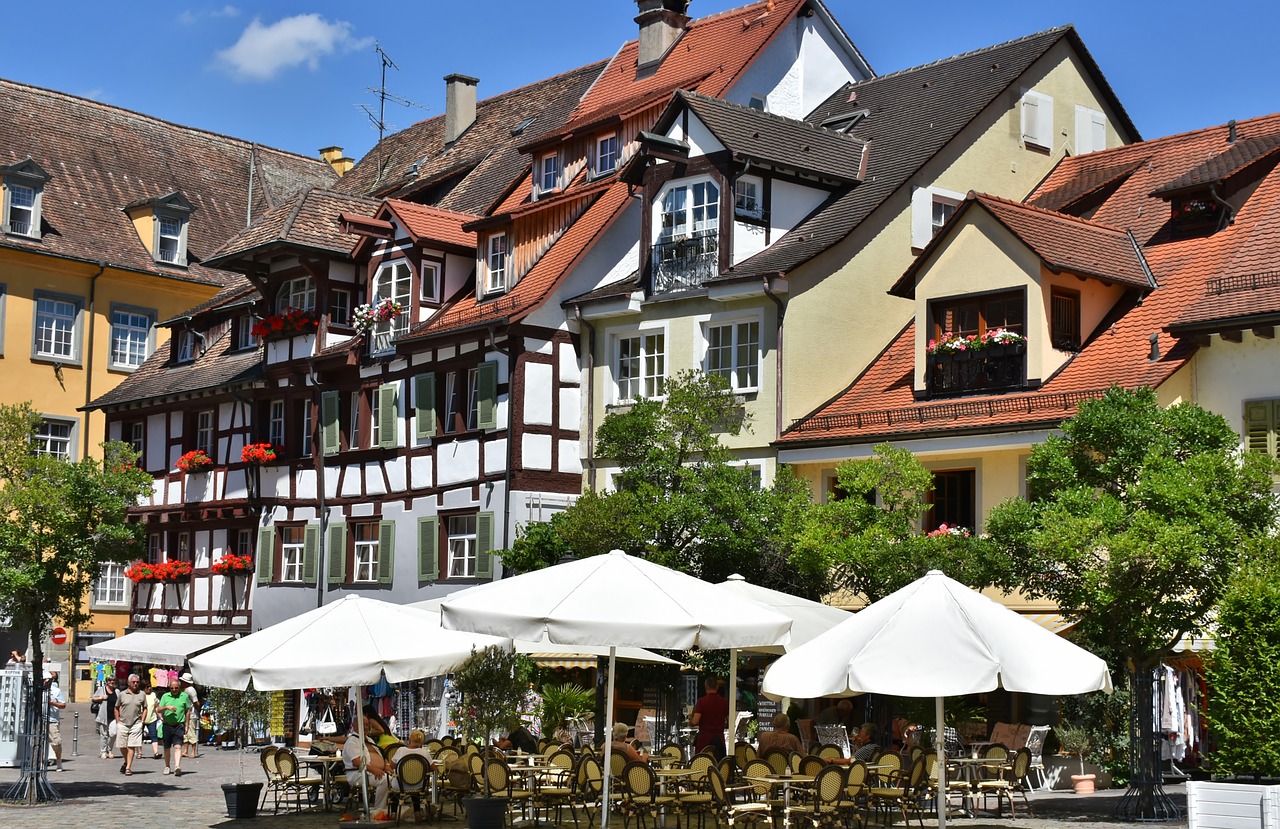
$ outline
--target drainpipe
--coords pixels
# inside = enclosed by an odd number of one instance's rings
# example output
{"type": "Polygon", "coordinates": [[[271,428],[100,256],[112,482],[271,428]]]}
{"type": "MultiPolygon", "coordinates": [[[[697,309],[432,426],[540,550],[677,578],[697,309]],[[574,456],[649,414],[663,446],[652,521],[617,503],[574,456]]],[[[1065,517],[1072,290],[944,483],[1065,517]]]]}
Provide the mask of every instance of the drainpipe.
{"type": "Polygon", "coordinates": [[[316,433],[319,426],[319,415],[322,409],[319,399],[321,385],[312,360],[308,360],[308,378],[311,382],[313,414],[312,419],[312,456],[317,475],[317,506],[319,518],[320,530],[317,551],[317,569],[316,604],[317,608],[323,606],[324,592],[326,586],[328,569],[327,560],[327,543],[329,520],[325,490],[325,467],[323,449],[323,433],[320,434],[320,440],[316,440],[316,433]]]}
{"type": "Polygon", "coordinates": [[[503,510],[503,546],[499,549],[507,549],[510,545],[512,469],[513,465],[515,404],[512,393],[515,370],[513,349],[511,343],[510,328],[508,328],[506,349],[500,348],[496,341],[496,330],[491,325],[488,329],[492,349],[501,353],[507,358],[509,391],[507,439],[505,471],[505,486],[503,510]]]}
{"type": "Polygon", "coordinates": [[[90,277],[90,283],[88,305],[89,328],[87,337],[88,349],[85,366],[85,392],[84,405],[86,409],[84,416],[84,426],[82,438],[83,446],[81,458],[88,458],[90,449],[89,419],[90,413],[87,408],[92,399],[92,395],[94,344],[94,334],[96,326],[95,310],[96,283],[103,274],[108,264],[106,260],[98,260],[97,265],[98,271],[90,277]]]}
{"type": "Polygon", "coordinates": [[[770,277],[766,275],[762,278],[763,290],[766,296],[773,301],[777,310],[775,359],[775,439],[781,436],[783,411],[782,399],[783,381],[783,341],[786,306],[782,299],[773,292],[770,285],[770,277]]]}
{"type": "Polygon", "coordinates": [[[575,319],[587,332],[585,353],[587,374],[587,450],[586,454],[587,462],[588,485],[590,490],[594,492],[596,488],[596,467],[594,456],[594,360],[595,327],[583,317],[580,305],[574,305],[575,319]]]}

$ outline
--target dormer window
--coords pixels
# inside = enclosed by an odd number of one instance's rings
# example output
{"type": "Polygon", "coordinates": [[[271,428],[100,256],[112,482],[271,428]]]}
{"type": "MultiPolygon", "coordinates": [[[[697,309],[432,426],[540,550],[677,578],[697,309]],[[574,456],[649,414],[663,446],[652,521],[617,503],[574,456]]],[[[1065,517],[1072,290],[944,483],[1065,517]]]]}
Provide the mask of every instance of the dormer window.
{"type": "Polygon", "coordinates": [[[183,225],[182,221],[175,217],[165,216],[157,216],[157,236],[156,257],[158,261],[174,264],[181,264],[183,225]]]}
{"type": "Polygon", "coordinates": [[[48,174],[28,158],[21,163],[0,169],[3,174],[3,229],[6,234],[40,239],[42,197],[44,184],[49,178],[48,174]]]}
{"type": "Polygon", "coordinates": [[[484,286],[485,294],[500,292],[506,290],[507,284],[507,237],[505,233],[498,233],[489,237],[487,242],[486,271],[484,286]]]}
{"type": "Polygon", "coordinates": [[[1175,230],[1181,235],[1192,235],[1217,229],[1222,215],[1221,205],[1206,193],[1194,193],[1172,201],[1172,218],[1175,230]]]}
{"type": "Polygon", "coordinates": [[[735,215],[759,219],[763,214],[763,182],[760,178],[753,176],[741,176],[735,182],[735,215]]]}
{"type": "Polygon", "coordinates": [[[652,256],[653,288],[655,294],[697,288],[705,280],[718,274],[719,258],[719,220],[720,190],[711,180],[672,183],[659,195],[657,223],[658,233],[652,256]]]}
{"type": "Polygon", "coordinates": [[[187,329],[176,333],[176,351],[175,362],[182,363],[192,362],[196,356],[196,333],[187,329]]]}
{"type": "Polygon", "coordinates": [[[314,310],[316,298],[315,284],[310,277],[302,277],[285,281],[277,293],[276,312],[283,313],[289,309],[308,311],[314,310]]]}
{"type": "Polygon", "coordinates": [[[384,321],[375,322],[370,333],[370,352],[377,353],[390,350],[394,347],[394,341],[408,331],[411,316],[409,312],[411,301],[412,270],[407,262],[401,260],[382,265],[374,277],[371,294],[371,304],[376,307],[382,302],[389,299],[398,303],[405,311],[384,321]]]}
{"type": "Polygon", "coordinates": [[[185,267],[188,263],[188,227],[190,216],[195,208],[182,194],[175,191],[158,198],[150,199],[127,206],[125,211],[133,222],[143,242],[157,263],[185,267]]]}
{"type": "Polygon", "coordinates": [[[1020,388],[1026,385],[1026,296],[1022,289],[982,295],[955,297],[936,300],[931,303],[926,353],[927,365],[925,374],[929,392],[933,395],[952,395],[1020,388]]]}
{"type": "Polygon", "coordinates": [[[618,159],[618,139],[616,133],[598,139],[596,145],[596,154],[595,175],[600,176],[610,173],[616,168],[618,159]]]}
{"type": "Polygon", "coordinates": [[[545,193],[557,189],[560,185],[560,161],[558,153],[551,153],[541,157],[538,164],[539,178],[539,190],[545,193]]]}

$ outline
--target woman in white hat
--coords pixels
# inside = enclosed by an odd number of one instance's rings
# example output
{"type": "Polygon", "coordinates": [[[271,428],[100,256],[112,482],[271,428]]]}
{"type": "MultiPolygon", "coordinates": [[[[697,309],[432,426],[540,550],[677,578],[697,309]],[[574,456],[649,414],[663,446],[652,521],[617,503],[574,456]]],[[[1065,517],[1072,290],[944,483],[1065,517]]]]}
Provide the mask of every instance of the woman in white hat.
{"type": "Polygon", "coordinates": [[[197,751],[200,727],[200,707],[198,693],[194,683],[194,678],[190,672],[183,672],[180,677],[185,693],[190,697],[191,705],[187,712],[182,752],[182,756],[194,758],[198,756],[197,751]]]}

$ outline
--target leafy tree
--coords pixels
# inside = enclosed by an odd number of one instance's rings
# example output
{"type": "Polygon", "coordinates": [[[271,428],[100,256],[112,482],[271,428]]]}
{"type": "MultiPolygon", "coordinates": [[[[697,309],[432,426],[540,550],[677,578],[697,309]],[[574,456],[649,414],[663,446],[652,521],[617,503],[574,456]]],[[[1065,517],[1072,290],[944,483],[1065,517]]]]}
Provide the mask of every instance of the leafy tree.
{"type": "MultiPolygon", "coordinates": [[[[90,616],[83,601],[104,562],[126,562],[141,550],[141,526],[128,520],[127,509],[152,487],[152,476],[134,466],[138,456],[127,443],[104,443],[103,458],[72,462],[36,452],[35,433],[41,419],[28,403],[0,406],[0,615],[8,616],[14,629],[29,631],[35,672],[30,703],[32,712],[41,710],[43,694],[38,671],[44,660],[42,640],[56,618],[70,627],[84,625],[90,616]]],[[[43,757],[43,728],[36,728],[37,751],[31,753],[17,797],[32,800],[44,799],[48,787],[37,784],[41,764],[29,762],[43,757]]]]}
{"type": "Polygon", "coordinates": [[[618,465],[615,491],[603,493],[586,492],[571,508],[545,524],[523,527],[511,549],[502,552],[504,565],[525,571],[551,565],[569,552],[581,558],[618,548],[714,582],[739,572],[750,580],[811,597],[820,593],[826,572],[795,565],[791,559],[792,543],[811,504],[807,485],[788,470],[780,470],[772,488],[759,488],[748,469],[735,465],[735,456],[721,441],[721,435],[738,435],[751,424],[721,377],[690,371],[673,376],[666,385],[664,400],[642,399],[626,411],[609,413],[597,431],[597,451],[618,465]]]}
{"type": "MultiPolygon", "coordinates": [[[[1013,581],[1031,595],[1054,599],[1065,616],[1078,621],[1076,634],[1111,662],[1113,669],[1134,672],[1134,704],[1139,712],[1151,711],[1151,671],[1184,635],[1199,630],[1255,540],[1267,536],[1277,517],[1276,501],[1271,494],[1272,460],[1259,454],[1239,452],[1240,439],[1223,418],[1191,403],[1161,408],[1152,389],[1130,391],[1112,387],[1103,398],[1081,404],[1078,414],[1063,424],[1062,434],[1035,447],[1027,464],[1030,500],[1012,499],[994,509],[986,525],[993,541],[1008,555],[1013,581]]],[[[1132,801],[1139,817],[1156,817],[1160,759],[1149,716],[1143,713],[1133,778],[1140,791],[1132,801]]]]}
{"type": "Polygon", "coordinates": [[[796,557],[807,571],[831,571],[837,584],[873,603],[935,569],[975,588],[1009,582],[1007,559],[985,539],[973,536],[967,527],[922,536],[918,528],[928,509],[927,497],[933,486],[933,476],[910,451],[885,444],[876,446],[874,458],[843,462],[837,466],[837,491],[842,496],[812,508],[797,544],[796,557]]]}
{"type": "Polygon", "coordinates": [[[478,651],[473,649],[471,656],[454,671],[455,688],[462,694],[463,716],[463,728],[467,741],[481,744],[485,763],[484,784],[485,798],[490,795],[487,767],[491,753],[485,748],[494,734],[508,732],[519,723],[520,710],[527,692],[531,661],[509,649],[494,645],[478,651]]]}
{"type": "Polygon", "coordinates": [[[1274,738],[1280,727],[1280,550],[1274,538],[1262,544],[1257,560],[1243,568],[1230,582],[1216,610],[1215,649],[1207,661],[1207,679],[1213,692],[1209,700],[1208,718],[1214,730],[1217,743],[1212,756],[1215,774],[1251,774],[1272,777],[1280,775],[1280,747],[1274,738]]]}

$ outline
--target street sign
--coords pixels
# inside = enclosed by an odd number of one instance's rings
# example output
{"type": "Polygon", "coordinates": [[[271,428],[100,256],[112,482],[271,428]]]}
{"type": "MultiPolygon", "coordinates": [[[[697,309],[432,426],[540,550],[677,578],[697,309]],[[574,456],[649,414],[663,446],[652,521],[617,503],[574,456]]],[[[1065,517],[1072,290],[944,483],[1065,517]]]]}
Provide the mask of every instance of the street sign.
{"type": "Polygon", "coordinates": [[[66,629],[61,627],[55,627],[51,633],[51,644],[60,646],[66,644],[68,640],[68,635],[66,629]]]}

